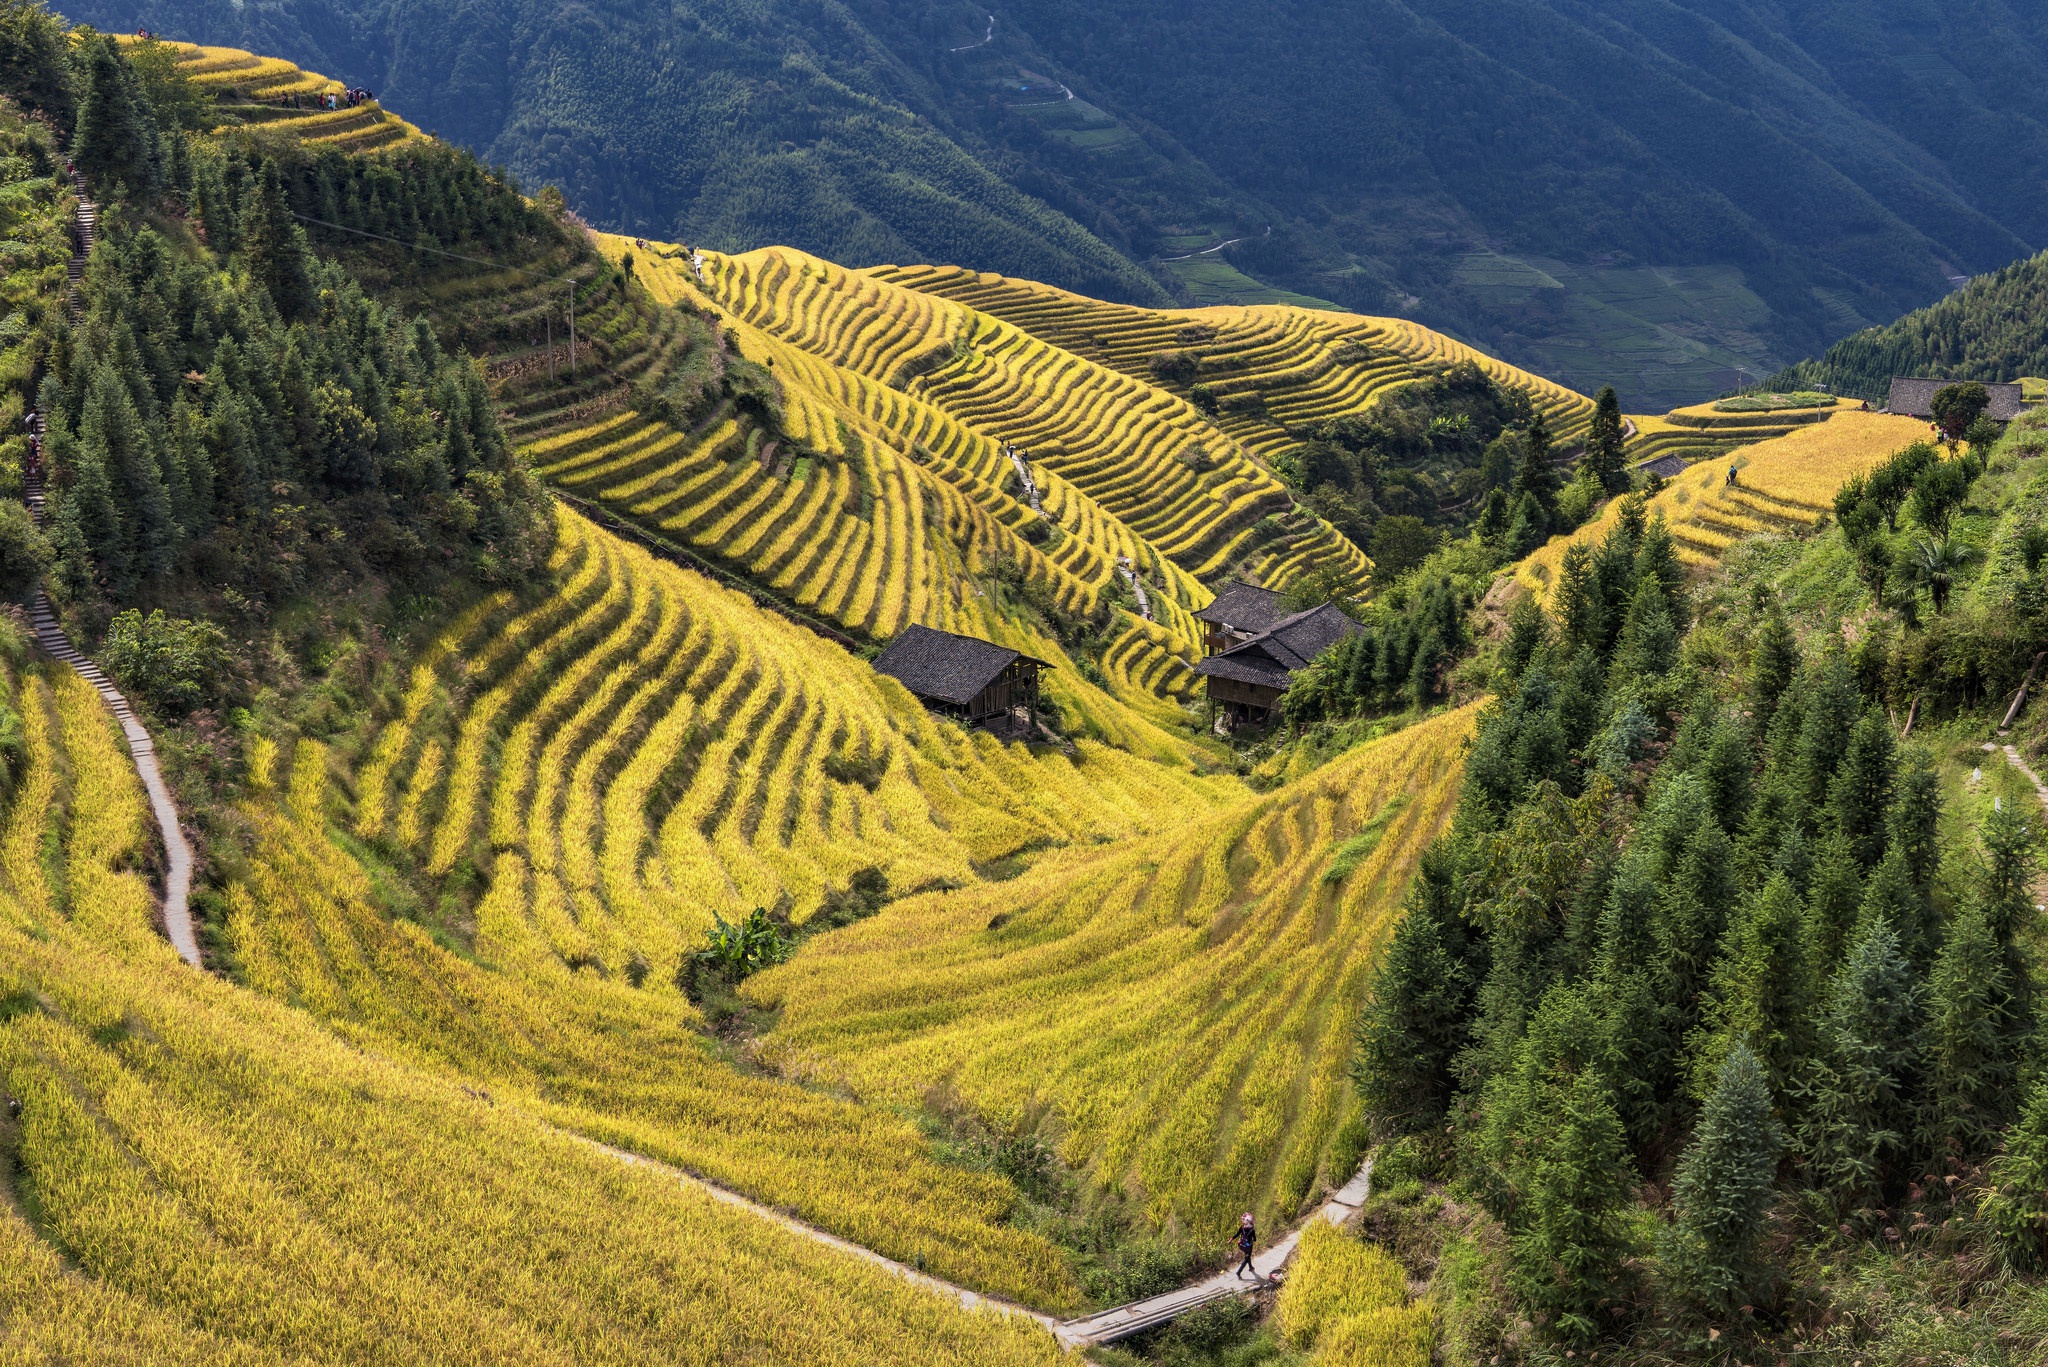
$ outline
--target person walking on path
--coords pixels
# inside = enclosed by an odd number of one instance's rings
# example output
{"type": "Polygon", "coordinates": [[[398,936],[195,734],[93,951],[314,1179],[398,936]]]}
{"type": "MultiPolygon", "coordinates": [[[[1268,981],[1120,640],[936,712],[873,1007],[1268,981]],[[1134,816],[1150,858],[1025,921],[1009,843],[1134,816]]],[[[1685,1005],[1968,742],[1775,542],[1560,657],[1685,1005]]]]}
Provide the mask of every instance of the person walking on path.
{"type": "Polygon", "coordinates": [[[1738,481],[1738,467],[1732,464],[1728,469],[1726,481],[1727,486],[1732,487],[1736,485],[1738,481]]]}
{"type": "Polygon", "coordinates": [[[1235,1244],[1243,1257],[1236,1274],[1241,1279],[1247,1271],[1251,1271],[1256,1280],[1257,1274],[1252,1264],[1253,1253],[1256,1243],[1256,1233],[1253,1215],[1249,1211],[1242,1216],[1239,1228],[1235,1237],[1235,1244]]]}

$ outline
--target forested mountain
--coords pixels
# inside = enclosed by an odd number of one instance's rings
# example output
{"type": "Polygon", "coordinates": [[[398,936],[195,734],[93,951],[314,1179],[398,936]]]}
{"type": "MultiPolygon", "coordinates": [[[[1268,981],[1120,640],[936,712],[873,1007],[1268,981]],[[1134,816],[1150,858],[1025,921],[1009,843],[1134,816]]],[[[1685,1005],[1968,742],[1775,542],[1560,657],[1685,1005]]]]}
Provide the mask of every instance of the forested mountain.
{"type": "Polygon", "coordinates": [[[2048,240],[2048,103],[2035,80],[2048,40],[2039,12],[1996,2],[1961,9],[1924,0],[1862,0],[1850,5],[1394,0],[1325,7],[1120,0],[1113,17],[1070,0],[1027,0],[996,12],[967,0],[691,0],[554,6],[523,0],[85,0],[78,19],[278,53],[372,88],[417,123],[479,150],[529,182],[556,181],[594,224],[735,250],[782,242],[846,263],[950,261],[1130,301],[1272,299],[1276,289],[1429,322],[1586,391],[1612,380],[1633,407],[1694,399],[1938,297],[1960,277],[1996,269],[2048,240]]]}
{"type": "Polygon", "coordinates": [[[1887,325],[1858,332],[1830,347],[1824,355],[1789,367],[1771,382],[1786,388],[1810,388],[1819,383],[1845,395],[1879,398],[1885,394],[1891,377],[1903,375],[2000,383],[2048,373],[2048,256],[2037,256],[1973,280],[1952,295],[1887,325]]]}

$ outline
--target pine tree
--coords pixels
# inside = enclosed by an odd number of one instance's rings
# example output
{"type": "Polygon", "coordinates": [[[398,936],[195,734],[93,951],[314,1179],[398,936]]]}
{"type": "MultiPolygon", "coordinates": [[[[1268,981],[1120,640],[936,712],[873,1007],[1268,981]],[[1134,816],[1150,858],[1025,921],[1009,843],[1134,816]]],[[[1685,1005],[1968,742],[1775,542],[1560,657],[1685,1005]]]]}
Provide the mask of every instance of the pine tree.
{"type": "Polygon", "coordinates": [[[1737,1047],[1756,1051],[1773,1090],[1782,1093],[1813,1046],[1813,1019],[1819,1004],[1819,977],[1802,907],[1788,879],[1776,874],[1759,892],[1740,903],[1712,975],[1713,993],[1706,1020],[1711,1032],[1698,1052],[1693,1085],[1702,1097],[1712,1090],[1728,1056],[1737,1047]]]}
{"type": "Polygon", "coordinates": [[[81,453],[89,453],[105,471],[113,496],[120,499],[126,536],[121,562],[135,573],[158,576],[169,572],[180,549],[153,437],[137,413],[117,368],[109,362],[94,366],[89,382],[78,434],[81,453]]]}
{"type": "Polygon", "coordinates": [[[1988,926],[1998,946],[2008,985],[2007,1011],[2011,1050],[2023,1055],[2031,1046],[2035,1035],[2037,995],[2034,988],[2032,966],[2024,947],[2038,916],[2031,890],[2035,871],[2032,824],[2011,805],[2001,803],[1985,815],[1979,831],[1985,854],[1985,870],[1979,896],[1988,926]]]}
{"type": "Polygon", "coordinates": [[[1439,1126],[1452,1092],[1451,1060],[1465,1044],[1473,994],[1484,968],[1483,949],[1472,942],[1457,904],[1454,857],[1445,841],[1427,848],[1407,900],[1407,912],[1380,967],[1357,1031],[1358,1050],[1352,1077],[1369,1108],[1401,1132],[1414,1132],[1439,1126]]]}
{"type": "Polygon", "coordinates": [[[1623,1261],[1630,1249],[1622,1213],[1630,1197],[1631,1183],[1623,1129],[1599,1071],[1588,1066],[1575,1076],[1542,1146],[1520,1230],[1512,1238],[1511,1284],[1551,1338],[1584,1346],[1599,1337],[1601,1312],[1617,1292],[1623,1261]]]}
{"type": "Polygon", "coordinates": [[[1868,925],[1833,981],[1818,1026],[1818,1049],[1793,1085],[1792,1097],[1803,1114],[1798,1136],[1809,1184],[1844,1214],[1868,1212],[1881,1205],[1906,1168],[1914,1128],[1911,1101],[1922,1063],[1922,991],[1890,925],[1879,919],[1868,925]]]}
{"type": "Polygon", "coordinates": [[[69,486],[60,491],[57,508],[58,546],[70,566],[69,573],[74,584],[90,583],[95,565],[119,594],[133,583],[134,568],[127,532],[115,496],[102,447],[72,441],[67,433],[51,442],[52,464],[65,473],[69,486]],[[83,551],[91,563],[81,565],[75,562],[76,552],[83,551]]]}
{"type": "Polygon", "coordinates": [[[1671,615],[1667,597],[1654,575],[1646,575],[1639,581],[1615,649],[1611,687],[1618,691],[1634,680],[1659,678],[1668,672],[1677,662],[1680,632],[1671,615]]]}
{"type": "Polygon", "coordinates": [[[285,320],[301,319],[312,307],[313,295],[304,234],[292,216],[277,164],[266,158],[257,176],[248,183],[236,218],[240,243],[239,255],[253,280],[265,288],[285,320]]]}
{"type": "Polygon", "coordinates": [[[1942,806],[1938,779],[1923,747],[1914,746],[1906,750],[1894,786],[1894,799],[1887,817],[1889,845],[1900,852],[1910,879],[1923,899],[1931,899],[1940,862],[1939,829],[1942,806]]]}
{"type": "MultiPolygon", "coordinates": [[[[1703,991],[1707,984],[1717,947],[1737,899],[1731,846],[1717,821],[1708,810],[1700,814],[1681,855],[1658,891],[1655,927],[1657,990],[1668,1021],[1666,1032],[1672,1040],[1685,1040],[1700,1023],[1703,991]]],[[[1668,1099],[1675,1107],[1684,1101],[1675,1096],[1668,1099]]]]}
{"type": "Polygon", "coordinates": [[[1555,485],[1550,465],[1552,442],[1546,422],[1539,409],[1522,435],[1522,459],[1516,473],[1514,489],[1518,496],[1534,497],[1548,514],[1552,511],[1555,485]]]}
{"type": "Polygon", "coordinates": [[[1650,520],[1639,535],[1632,574],[1638,583],[1645,577],[1654,577],[1664,594],[1667,610],[1678,630],[1683,634],[1690,622],[1686,591],[1686,572],[1678,557],[1675,544],[1663,517],[1661,512],[1650,520]]]}
{"type": "Polygon", "coordinates": [[[1832,781],[1864,709],[1845,654],[1834,650],[1818,667],[1805,695],[1797,758],[1804,798],[1814,811],[1825,810],[1832,781]]]}
{"type": "Polygon", "coordinates": [[[153,195],[161,183],[158,132],[134,75],[112,37],[98,36],[91,38],[83,54],[83,86],[73,143],[73,161],[86,175],[97,181],[123,184],[135,196],[153,195]]]}
{"type": "Polygon", "coordinates": [[[1890,728],[1882,714],[1870,707],[1858,718],[1828,790],[1830,814],[1836,829],[1847,839],[1856,858],[1865,869],[1873,868],[1884,855],[1896,764],[1895,748],[1890,728]]]}
{"type": "Polygon", "coordinates": [[[1510,559],[1520,559],[1543,545],[1549,536],[1549,517],[1540,498],[1533,492],[1523,492],[1517,498],[1503,548],[1510,559]]]}
{"type": "Polygon", "coordinates": [[[1997,939],[1981,907],[1971,902],[1952,921],[1929,982],[1928,1033],[1929,1101],[1925,1144],[1930,1151],[1964,1158],[1985,1152],[2012,1117],[2012,1096],[2018,1065],[2011,1019],[2011,982],[1997,939]]]}
{"type": "Polygon", "coordinates": [[[1475,529],[1481,540],[1490,545],[1498,541],[1508,530],[1510,507],[1508,497],[1501,488],[1489,489],[1482,501],[1475,529]]]}
{"type": "Polygon", "coordinates": [[[1618,398],[1612,386],[1605,386],[1598,393],[1581,470],[1611,493],[1628,487],[1624,464],[1624,425],[1618,398]]]}
{"type": "Polygon", "coordinates": [[[1829,834],[1821,843],[1813,866],[1808,896],[1808,921],[1820,964],[1831,967],[1841,959],[1851,943],[1863,895],[1863,872],[1846,837],[1837,832],[1829,834]]]}
{"type": "Polygon", "coordinates": [[[1588,645],[1598,652],[1606,650],[1607,638],[1604,604],[1591,568],[1592,555],[1583,542],[1575,541],[1566,548],[1560,564],[1558,581],[1552,600],[1552,610],[1557,614],[1561,638],[1573,646],[1588,645]]]}
{"type": "Polygon", "coordinates": [[[1532,595],[1524,595],[1516,600],[1509,613],[1507,639],[1503,646],[1500,668],[1509,681],[1519,680],[1536,654],[1548,640],[1548,619],[1532,595]]]}
{"type": "Polygon", "coordinates": [[[1772,1097],[1763,1066],[1746,1043],[1736,1042],[1721,1065],[1692,1140],[1678,1164],[1672,1193],[1678,1214],[1665,1261],[1681,1291],[1710,1314],[1727,1315],[1743,1305],[1761,1302],[1769,1273],[1760,1255],[1778,1162],[1786,1141],[1772,1110],[1772,1097]]]}
{"type": "Polygon", "coordinates": [[[1747,688],[1754,732],[1759,738],[1767,735],[1780,698],[1798,670],[1799,656],[1797,645],[1781,606],[1774,598],[1756,629],[1752,647],[1747,688]]]}
{"type": "Polygon", "coordinates": [[[2021,1119],[2005,1136],[2002,1155],[1990,1166],[1990,1185],[1982,1199],[1978,1212],[1990,1229],[2009,1265],[2024,1276],[2048,1269],[2048,1079],[2034,1086],[2021,1119]]]}
{"type": "Polygon", "coordinates": [[[1939,934],[1935,922],[1934,909],[1913,885],[1901,851],[1889,851],[1864,882],[1856,920],[1856,939],[1871,925],[1880,921],[1890,926],[1897,936],[1900,950],[1922,976],[1930,966],[1938,948],[1939,934]]]}

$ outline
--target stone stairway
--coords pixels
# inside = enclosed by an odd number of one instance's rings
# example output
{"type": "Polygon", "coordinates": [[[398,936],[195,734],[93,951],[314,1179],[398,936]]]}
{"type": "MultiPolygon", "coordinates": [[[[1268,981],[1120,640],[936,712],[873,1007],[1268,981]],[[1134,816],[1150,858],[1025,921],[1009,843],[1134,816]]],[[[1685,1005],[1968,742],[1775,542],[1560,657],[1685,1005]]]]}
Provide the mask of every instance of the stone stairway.
{"type": "MultiPolygon", "coordinates": [[[[46,595],[39,587],[29,605],[29,621],[38,642],[49,655],[72,668],[97,691],[119,722],[162,838],[166,857],[163,905],[164,932],[180,956],[195,968],[203,963],[188,908],[193,856],[156,759],[152,737],[137,719],[127,699],[97,665],[79,651],[62,628],[46,595]]],[[[86,260],[96,239],[96,208],[86,196],[84,182],[75,170],[70,174],[79,200],[74,219],[74,236],[81,250],[70,261],[70,315],[75,322],[83,317],[82,282],[86,260]]],[[[47,502],[43,470],[38,469],[24,480],[24,499],[38,527],[46,522],[47,502]]],[[[38,411],[34,429],[40,444],[47,436],[46,418],[38,411]]]]}
{"type": "Polygon", "coordinates": [[[88,259],[96,241],[97,219],[97,206],[88,196],[83,176],[73,167],[67,167],[77,201],[74,211],[74,240],[78,249],[68,263],[69,298],[68,305],[70,318],[75,323],[82,320],[84,311],[82,282],[88,259]]]}

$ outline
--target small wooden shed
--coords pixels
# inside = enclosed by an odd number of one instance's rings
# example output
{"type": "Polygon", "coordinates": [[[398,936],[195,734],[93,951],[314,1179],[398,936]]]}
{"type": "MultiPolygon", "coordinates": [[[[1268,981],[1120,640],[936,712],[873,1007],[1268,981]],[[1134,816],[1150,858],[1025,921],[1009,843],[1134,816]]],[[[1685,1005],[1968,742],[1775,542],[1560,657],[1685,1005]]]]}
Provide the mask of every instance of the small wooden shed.
{"type": "Polygon", "coordinates": [[[1009,715],[1015,708],[1024,707],[1034,718],[1039,701],[1039,673],[1053,665],[988,641],[912,624],[899,634],[874,662],[876,671],[896,679],[930,709],[972,723],[1009,715]]]}
{"type": "Polygon", "coordinates": [[[1278,705],[1294,674],[1335,642],[1364,629],[1332,603],[1282,618],[1267,630],[1198,663],[1193,672],[1206,677],[1208,698],[1235,724],[1266,722],[1278,705]]]}

